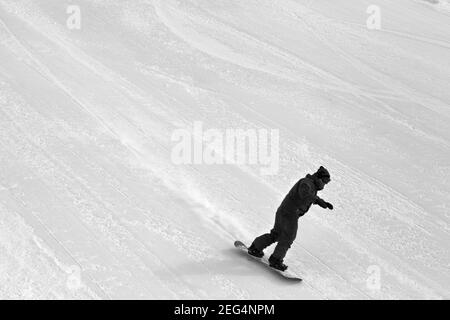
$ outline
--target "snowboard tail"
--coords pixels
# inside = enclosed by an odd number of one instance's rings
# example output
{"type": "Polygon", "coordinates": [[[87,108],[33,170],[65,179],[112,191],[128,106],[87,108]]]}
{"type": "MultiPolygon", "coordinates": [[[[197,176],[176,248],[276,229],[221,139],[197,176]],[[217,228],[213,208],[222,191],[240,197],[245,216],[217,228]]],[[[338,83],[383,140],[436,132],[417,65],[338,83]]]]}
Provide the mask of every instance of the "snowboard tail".
{"type": "Polygon", "coordinates": [[[268,260],[265,256],[261,258],[256,257],[249,254],[248,253],[248,247],[242,242],[238,240],[234,242],[234,246],[239,249],[247,253],[247,255],[251,257],[256,260],[261,262],[272,270],[276,272],[282,276],[287,279],[298,281],[302,281],[302,278],[297,275],[293,272],[289,270],[282,271],[275,268],[271,267],[268,260]]]}

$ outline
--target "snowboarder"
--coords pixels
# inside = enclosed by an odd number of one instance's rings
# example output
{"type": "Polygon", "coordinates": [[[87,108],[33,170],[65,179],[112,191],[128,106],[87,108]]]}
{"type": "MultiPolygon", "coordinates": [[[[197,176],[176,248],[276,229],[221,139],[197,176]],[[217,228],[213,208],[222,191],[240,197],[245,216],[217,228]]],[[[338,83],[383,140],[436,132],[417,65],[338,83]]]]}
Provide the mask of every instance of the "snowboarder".
{"type": "Polygon", "coordinates": [[[284,271],[288,268],[283,262],[284,257],[296,238],[298,226],[298,218],[302,216],[308,211],[312,204],[318,205],[325,209],[333,210],[333,205],[325,201],[317,196],[317,192],[324,189],[322,188],[331,181],[329,171],[322,166],[313,175],[308,174],[294,185],[282,202],[276,213],[275,225],[269,233],[260,236],[255,239],[248,250],[249,254],[260,258],[264,256],[263,250],[277,241],[277,245],[269,260],[270,266],[279,270],[284,271]]]}

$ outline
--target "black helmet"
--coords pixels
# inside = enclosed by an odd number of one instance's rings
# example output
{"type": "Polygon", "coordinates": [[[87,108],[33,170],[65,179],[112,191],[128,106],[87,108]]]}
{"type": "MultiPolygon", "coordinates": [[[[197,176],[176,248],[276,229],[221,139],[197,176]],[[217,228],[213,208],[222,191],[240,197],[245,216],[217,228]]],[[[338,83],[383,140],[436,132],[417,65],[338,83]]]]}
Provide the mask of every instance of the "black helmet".
{"type": "Polygon", "coordinates": [[[322,166],[319,166],[321,167],[317,170],[316,175],[319,179],[324,178],[330,178],[330,174],[328,170],[322,166]]]}

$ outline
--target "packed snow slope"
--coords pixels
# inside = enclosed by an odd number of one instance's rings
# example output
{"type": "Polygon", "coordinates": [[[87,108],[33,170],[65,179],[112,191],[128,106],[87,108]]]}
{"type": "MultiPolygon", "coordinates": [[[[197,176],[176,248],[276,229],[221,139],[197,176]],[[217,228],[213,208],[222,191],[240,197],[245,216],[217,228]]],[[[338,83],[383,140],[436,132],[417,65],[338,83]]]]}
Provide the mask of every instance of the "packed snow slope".
{"type": "Polygon", "coordinates": [[[450,298],[450,15],[445,1],[367,0],[182,0],[0,0],[0,298],[292,299],[433,299],[450,298]],[[329,167],[333,180],[320,195],[335,206],[334,212],[315,207],[300,220],[298,237],[285,261],[306,280],[301,284],[286,282],[233,249],[235,238],[248,243],[272,227],[275,212],[284,195],[299,178],[321,166],[329,167]],[[190,127],[200,120],[206,129],[278,129],[280,134],[280,168],[276,175],[261,175],[259,165],[178,165],[171,159],[173,130],[190,127]],[[366,26],[369,5],[380,6],[382,30],[369,30],[366,26]],[[67,28],[67,5],[78,5],[81,11],[81,30],[67,28]]]}

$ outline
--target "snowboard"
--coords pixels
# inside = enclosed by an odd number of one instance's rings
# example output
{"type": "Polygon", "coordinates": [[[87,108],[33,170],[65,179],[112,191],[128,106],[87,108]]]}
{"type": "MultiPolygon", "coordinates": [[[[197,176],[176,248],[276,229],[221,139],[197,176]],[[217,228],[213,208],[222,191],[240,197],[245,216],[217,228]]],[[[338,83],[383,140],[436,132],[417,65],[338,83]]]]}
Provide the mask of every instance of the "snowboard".
{"type": "Polygon", "coordinates": [[[302,281],[302,278],[297,275],[293,272],[288,269],[284,271],[279,270],[270,266],[268,259],[265,256],[261,258],[256,257],[249,254],[248,253],[248,248],[243,242],[239,241],[235,241],[234,244],[235,247],[243,251],[250,257],[260,262],[261,262],[275,272],[279,274],[285,278],[288,279],[295,281],[302,281]]]}

